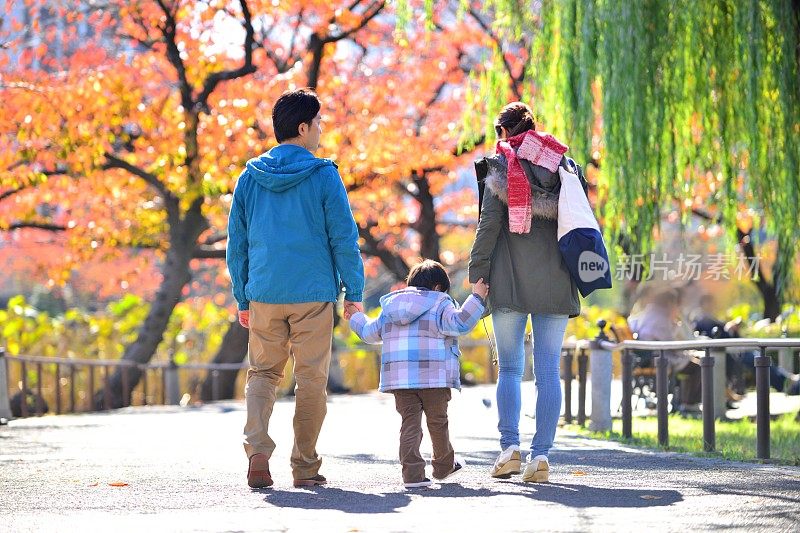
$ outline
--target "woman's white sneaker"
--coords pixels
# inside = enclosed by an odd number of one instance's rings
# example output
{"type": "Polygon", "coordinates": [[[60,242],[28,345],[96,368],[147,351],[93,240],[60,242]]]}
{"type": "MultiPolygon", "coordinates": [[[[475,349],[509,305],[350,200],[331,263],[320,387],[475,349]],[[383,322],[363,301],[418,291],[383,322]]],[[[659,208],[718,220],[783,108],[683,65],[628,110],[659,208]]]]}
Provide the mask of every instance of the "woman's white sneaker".
{"type": "Polygon", "coordinates": [[[511,445],[501,452],[494,464],[491,475],[493,477],[502,479],[506,479],[510,478],[512,474],[519,474],[521,471],[521,457],[519,447],[515,445],[511,445]]]}
{"type": "Polygon", "coordinates": [[[544,483],[549,482],[549,462],[547,457],[543,455],[539,455],[528,460],[523,476],[523,482],[544,483]]]}

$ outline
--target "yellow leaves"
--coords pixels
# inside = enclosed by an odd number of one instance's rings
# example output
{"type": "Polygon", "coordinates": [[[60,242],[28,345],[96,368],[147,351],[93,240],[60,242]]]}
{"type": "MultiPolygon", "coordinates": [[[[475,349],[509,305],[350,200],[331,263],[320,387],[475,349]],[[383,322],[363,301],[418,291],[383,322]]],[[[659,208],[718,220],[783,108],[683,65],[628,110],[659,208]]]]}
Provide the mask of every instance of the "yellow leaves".
{"type": "Polygon", "coordinates": [[[20,345],[17,341],[13,340],[7,340],[6,343],[6,348],[9,354],[11,355],[15,355],[15,356],[20,354],[20,345]]]}

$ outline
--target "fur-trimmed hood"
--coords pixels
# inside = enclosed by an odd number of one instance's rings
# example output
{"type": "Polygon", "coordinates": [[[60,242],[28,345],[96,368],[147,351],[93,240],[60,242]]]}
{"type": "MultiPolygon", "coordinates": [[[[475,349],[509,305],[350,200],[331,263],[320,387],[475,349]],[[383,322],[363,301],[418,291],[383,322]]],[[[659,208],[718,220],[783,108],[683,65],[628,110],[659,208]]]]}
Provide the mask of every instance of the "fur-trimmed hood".
{"type": "MultiPolygon", "coordinates": [[[[520,163],[531,185],[532,193],[532,217],[553,220],[557,220],[558,214],[559,195],[561,183],[558,173],[553,173],[541,166],[535,165],[524,159],[519,159],[520,163]]],[[[508,205],[507,159],[501,154],[485,157],[488,168],[485,184],[489,192],[501,200],[504,204],[508,205]]],[[[560,165],[569,168],[568,159],[563,157],[560,165]]]]}

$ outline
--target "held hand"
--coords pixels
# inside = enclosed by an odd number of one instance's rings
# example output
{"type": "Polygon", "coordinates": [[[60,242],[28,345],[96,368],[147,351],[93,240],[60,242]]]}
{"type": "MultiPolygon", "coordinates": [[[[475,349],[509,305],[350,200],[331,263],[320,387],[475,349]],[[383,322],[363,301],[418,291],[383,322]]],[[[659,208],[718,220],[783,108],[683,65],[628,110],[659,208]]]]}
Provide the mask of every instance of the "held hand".
{"type": "Polygon", "coordinates": [[[240,310],[238,313],[238,320],[241,326],[245,328],[249,328],[249,310],[240,310]]]}
{"type": "Polygon", "coordinates": [[[489,293],[489,285],[483,281],[482,277],[478,282],[474,284],[472,292],[480,296],[484,299],[486,299],[489,293]]]}
{"type": "Polygon", "coordinates": [[[352,302],[344,299],[344,319],[349,320],[356,312],[363,312],[363,306],[361,302],[352,302]]]}

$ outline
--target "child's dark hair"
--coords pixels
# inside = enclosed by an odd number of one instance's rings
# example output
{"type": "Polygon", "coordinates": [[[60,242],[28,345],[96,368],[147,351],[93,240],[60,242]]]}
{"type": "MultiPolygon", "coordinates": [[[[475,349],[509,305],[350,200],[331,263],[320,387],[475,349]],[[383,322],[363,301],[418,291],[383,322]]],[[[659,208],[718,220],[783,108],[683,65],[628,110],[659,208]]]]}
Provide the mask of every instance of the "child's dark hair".
{"type": "Polygon", "coordinates": [[[277,140],[280,143],[298,136],[300,123],[310,124],[322,108],[320,102],[314,91],[309,88],[283,92],[274,105],[272,112],[273,129],[277,140]]]}
{"type": "Polygon", "coordinates": [[[448,292],[450,288],[450,280],[444,267],[438,262],[431,260],[425,260],[412,267],[407,279],[407,285],[410,286],[432,290],[438,290],[442,292],[448,292]]]}

